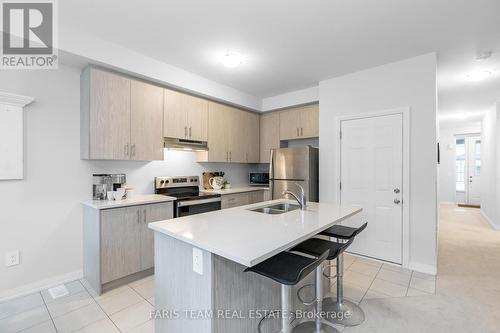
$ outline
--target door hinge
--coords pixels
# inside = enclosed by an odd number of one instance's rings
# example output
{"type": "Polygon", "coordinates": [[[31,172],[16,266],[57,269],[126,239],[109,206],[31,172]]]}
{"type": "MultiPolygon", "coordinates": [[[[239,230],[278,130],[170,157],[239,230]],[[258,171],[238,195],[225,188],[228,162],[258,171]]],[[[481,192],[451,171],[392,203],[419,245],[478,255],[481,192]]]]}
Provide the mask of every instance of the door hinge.
{"type": "Polygon", "coordinates": [[[339,187],[341,191],[342,189],[342,184],[343,183],[339,182],[339,187]]]}
{"type": "Polygon", "coordinates": [[[340,140],[342,140],[342,130],[341,132],[340,130],[339,135],[340,140]]]}

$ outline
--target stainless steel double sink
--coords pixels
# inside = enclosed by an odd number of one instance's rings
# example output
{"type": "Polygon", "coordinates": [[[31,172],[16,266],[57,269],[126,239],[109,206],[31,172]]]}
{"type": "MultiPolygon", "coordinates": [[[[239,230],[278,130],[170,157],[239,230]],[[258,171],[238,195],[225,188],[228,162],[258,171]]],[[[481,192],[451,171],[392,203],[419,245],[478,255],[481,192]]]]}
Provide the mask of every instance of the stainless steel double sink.
{"type": "Polygon", "coordinates": [[[249,209],[250,211],[267,214],[276,215],[281,214],[301,208],[298,205],[286,203],[280,203],[278,204],[274,204],[267,206],[257,208],[253,209],[249,209]]]}

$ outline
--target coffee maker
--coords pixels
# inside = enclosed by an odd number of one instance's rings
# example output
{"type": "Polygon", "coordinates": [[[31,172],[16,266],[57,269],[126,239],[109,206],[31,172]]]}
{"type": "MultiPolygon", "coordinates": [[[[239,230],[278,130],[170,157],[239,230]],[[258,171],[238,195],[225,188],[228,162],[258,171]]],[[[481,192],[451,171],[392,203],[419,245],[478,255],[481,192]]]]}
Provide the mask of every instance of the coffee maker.
{"type": "Polygon", "coordinates": [[[107,191],[114,191],[118,188],[124,187],[126,183],[126,174],[93,174],[93,200],[105,200],[106,198],[107,191]]]}

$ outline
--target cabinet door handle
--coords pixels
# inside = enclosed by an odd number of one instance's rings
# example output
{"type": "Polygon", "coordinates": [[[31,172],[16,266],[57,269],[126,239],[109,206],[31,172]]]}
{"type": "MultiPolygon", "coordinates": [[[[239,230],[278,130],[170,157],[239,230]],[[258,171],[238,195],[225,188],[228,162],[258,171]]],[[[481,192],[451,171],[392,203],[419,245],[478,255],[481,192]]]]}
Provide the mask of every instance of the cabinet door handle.
{"type": "Polygon", "coordinates": [[[192,129],[193,128],[189,127],[189,135],[190,139],[192,135],[192,129]]]}
{"type": "Polygon", "coordinates": [[[137,223],[140,224],[141,223],[140,218],[140,210],[137,210],[137,223]]]}
{"type": "Polygon", "coordinates": [[[297,128],[297,138],[299,135],[299,128],[297,128]]]}
{"type": "Polygon", "coordinates": [[[127,143],[124,147],[124,152],[125,156],[128,156],[129,154],[129,146],[127,143]]]}
{"type": "Polygon", "coordinates": [[[185,137],[187,137],[187,126],[185,126],[185,137]]]}
{"type": "Polygon", "coordinates": [[[303,128],[301,128],[301,136],[303,136],[303,128]]]}
{"type": "Polygon", "coordinates": [[[147,220],[146,210],[145,208],[143,211],[143,220],[145,224],[147,220]]]}
{"type": "Polygon", "coordinates": [[[230,150],[229,155],[229,160],[231,163],[232,159],[232,153],[230,150]]]}
{"type": "Polygon", "coordinates": [[[226,152],[226,162],[230,161],[229,160],[229,152],[226,152]]]}
{"type": "Polygon", "coordinates": [[[135,144],[132,144],[131,147],[131,156],[135,156],[135,152],[136,152],[135,148],[135,144]]]}

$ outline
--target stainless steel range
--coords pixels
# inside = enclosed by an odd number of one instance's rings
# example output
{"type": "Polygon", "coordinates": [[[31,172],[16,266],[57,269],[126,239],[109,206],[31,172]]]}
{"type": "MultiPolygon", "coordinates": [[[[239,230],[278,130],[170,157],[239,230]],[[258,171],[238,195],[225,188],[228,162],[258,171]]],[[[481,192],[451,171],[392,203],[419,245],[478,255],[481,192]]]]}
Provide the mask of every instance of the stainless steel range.
{"type": "Polygon", "coordinates": [[[220,194],[208,193],[199,192],[199,176],[187,176],[185,177],[155,177],[155,193],[171,196],[177,198],[174,204],[174,217],[178,217],[198,214],[221,209],[221,198],[220,194]]]}

